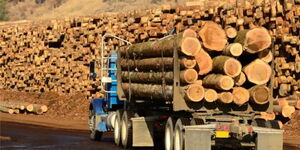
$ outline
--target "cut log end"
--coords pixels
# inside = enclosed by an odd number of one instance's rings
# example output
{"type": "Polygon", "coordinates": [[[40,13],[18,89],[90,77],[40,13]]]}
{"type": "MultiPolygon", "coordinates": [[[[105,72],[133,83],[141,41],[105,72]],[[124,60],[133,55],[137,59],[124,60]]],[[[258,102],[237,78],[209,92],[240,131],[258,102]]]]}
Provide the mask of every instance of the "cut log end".
{"type": "Polygon", "coordinates": [[[242,105],[249,101],[250,95],[248,90],[242,87],[234,87],[232,92],[233,96],[233,102],[238,105],[242,105]]]}
{"type": "Polygon", "coordinates": [[[228,92],[223,92],[219,94],[219,99],[222,103],[226,103],[226,104],[234,102],[233,101],[233,97],[232,93],[228,92]]]}
{"type": "Polygon", "coordinates": [[[241,63],[238,60],[231,58],[227,60],[224,65],[224,73],[227,75],[231,77],[235,77],[237,76],[241,73],[242,67],[241,63]]]}
{"type": "Polygon", "coordinates": [[[198,39],[197,38],[189,37],[184,37],[181,44],[181,52],[188,56],[194,56],[197,52],[201,50],[201,45],[198,39]]]}
{"type": "Polygon", "coordinates": [[[269,102],[270,92],[269,88],[263,85],[259,85],[252,87],[250,90],[250,96],[252,101],[257,104],[265,104],[269,102]]]}
{"type": "Polygon", "coordinates": [[[241,44],[239,43],[231,43],[233,44],[229,44],[225,49],[223,52],[224,55],[237,57],[241,55],[243,52],[243,48],[241,44]]]}
{"type": "Polygon", "coordinates": [[[203,42],[204,47],[205,47],[210,50],[218,51],[222,51],[227,43],[226,33],[225,32],[221,27],[221,26],[216,23],[212,22],[213,21],[209,21],[207,22],[206,22],[199,32],[199,36],[200,36],[203,42]]]}
{"type": "Polygon", "coordinates": [[[228,76],[223,76],[220,80],[219,82],[220,88],[224,90],[228,90],[232,89],[233,85],[234,87],[234,82],[232,78],[228,76]]]}
{"type": "Polygon", "coordinates": [[[282,116],[287,117],[291,117],[292,115],[295,111],[295,107],[287,105],[283,106],[282,107],[282,113],[281,111],[282,116]]]}
{"type": "Polygon", "coordinates": [[[199,71],[198,74],[200,75],[204,75],[212,71],[213,67],[213,62],[211,57],[206,51],[202,50],[201,50],[195,54],[195,60],[196,60],[199,71]]]}
{"type": "Polygon", "coordinates": [[[185,29],[182,36],[185,37],[192,37],[197,38],[197,34],[194,30],[190,29],[186,29],[186,31],[185,29]]]}
{"type": "Polygon", "coordinates": [[[192,59],[184,58],[180,60],[181,68],[184,68],[191,69],[195,67],[197,63],[195,59],[192,59]]]}
{"type": "Polygon", "coordinates": [[[213,102],[217,100],[218,98],[218,93],[213,89],[205,89],[205,94],[204,98],[206,102],[213,102]]]}
{"type": "Polygon", "coordinates": [[[258,56],[259,58],[267,63],[269,63],[273,60],[273,56],[272,51],[271,51],[267,49],[268,50],[261,51],[263,52],[258,53],[258,56]]]}
{"type": "Polygon", "coordinates": [[[187,69],[185,70],[180,72],[180,78],[182,82],[187,83],[194,83],[198,78],[198,74],[196,70],[194,69],[187,69]]]}
{"type": "Polygon", "coordinates": [[[253,83],[259,85],[265,84],[266,83],[270,80],[272,72],[272,70],[270,66],[265,62],[259,59],[257,59],[255,60],[249,64],[250,65],[245,66],[243,70],[246,75],[248,80],[253,83]]]}
{"type": "Polygon", "coordinates": [[[248,52],[251,53],[256,53],[262,51],[267,48],[271,45],[271,37],[267,30],[265,28],[259,27],[261,28],[256,28],[252,29],[246,34],[245,45],[244,45],[248,52]]]}
{"type": "Polygon", "coordinates": [[[237,35],[237,30],[234,28],[230,26],[226,26],[225,28],[225,32],[228,38],[235,38],[237,35]]]}
{"type": "Polygon", "coordinates": [[[246,81],[246,77],[244,73],[242,71],[239,76],[238,74],[238,76],[234,78],[235,84],[236,85],[240,86],[244,84],[246,81]]]}
{"type": "Polygon", "coordinates": [[[204,94],[205,92],[203,86],[196,84],[191,84],[191,86],[190,84],[186,90],[186,96],[187,100],[194,102],[199,102],[204,98],[204,94]]]}

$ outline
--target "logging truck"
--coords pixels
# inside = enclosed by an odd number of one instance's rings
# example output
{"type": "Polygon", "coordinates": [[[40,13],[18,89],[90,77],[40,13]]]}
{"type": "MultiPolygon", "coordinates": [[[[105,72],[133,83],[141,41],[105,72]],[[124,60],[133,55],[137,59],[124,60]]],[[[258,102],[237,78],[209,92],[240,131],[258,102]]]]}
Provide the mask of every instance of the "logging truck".
{"type": "MultiPolygon", "coordinates": [[[[100,71],[101,85],[104,90],[104,97],[92,99],[89,109],[90,110],[89,123],[91,133],[90,137],[94,140],[101,140],[103,132],[114,132],[114,143],[125,148],[132,147],[155,147],[155,149],[176,150],[209,150],[213,148],[227,147],[232,148],[246,148],[260,150],[281,150],[283,146],[283,132],[280,128],[280,124],[276,120],[268,118],[261,114],[273,114],[272,73],[273,59],[270,64],[258,59],[249,61],[244,58],[238,59],[242,52],[242,45],[237,42],[228,45],[223,52],[212,55],[203,50],[193,31],[186,30],[182,33],[167,36],[158,40],[134,44],[109,34],[103,35],[100,65],[100,71]],[[105,44],[107,38],[114,38],[127,44],[126,48],[120,48],[113,50],[108,50],[105,44]],[[245,67],[241,60],[248,61],[245,67]]],[[[90,77],[94,79],[98,76],[95,73],[95,62],[90,62],[90,77]]],[[[264,45],[255,45],[248,56],[255,50],[264,45]]],[[[223,46],[217,45],[214,49],[223,50],[223,46]]],[[[208,42],[207,48],[213,42],[208,42]]]]}

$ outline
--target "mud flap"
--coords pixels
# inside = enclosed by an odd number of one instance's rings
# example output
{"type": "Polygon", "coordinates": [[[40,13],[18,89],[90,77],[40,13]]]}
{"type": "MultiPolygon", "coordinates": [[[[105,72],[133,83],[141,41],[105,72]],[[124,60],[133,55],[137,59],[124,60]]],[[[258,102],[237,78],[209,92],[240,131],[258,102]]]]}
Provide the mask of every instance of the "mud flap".
{"type": "Polygon", "coordinates": [[[255,150],[268,150],[266,149],[275,150],[283,150],[283,130],[275,129],[273,129],[265,128],[256,127],[252,129],[257,133],[256,144],[255,150]]]}
{"type": "Polygon", "coordinates": [[[153,127],[152,125],[153,121],[146,119],[143,117],[139,117],[135,118],[131,118],[133,125],[132,123],[133,133],[133,147],[152,147],[154,146],[153,135],[153,127]]]}
{"type": "Polygon", "coordinates": [[[186,126],[185,129],[185,138],[184,142],[185,150],[211,150],[211,135],[212,129],[199,128],[191,126],[186,126]]]}

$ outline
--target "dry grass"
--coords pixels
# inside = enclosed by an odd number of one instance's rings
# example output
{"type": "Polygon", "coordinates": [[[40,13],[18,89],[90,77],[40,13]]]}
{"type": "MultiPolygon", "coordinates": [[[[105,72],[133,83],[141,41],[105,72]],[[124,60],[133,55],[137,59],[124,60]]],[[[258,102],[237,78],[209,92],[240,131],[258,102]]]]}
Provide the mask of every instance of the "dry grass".
{"type": "Polygon", "coordinates": [[[7,5],[8,15],[10,20],[37,19],[57,18],[73,16],[78,16],[91,15],[103,12],[120,12],[137,9],[152,8],[159,7],[161,4],[166,3],[181,4],[189,0],[129,0],[107,0],[104,3],[103,0],[47,0],[41,4],[36,4],[34,0],[24,0],[24,2],[12,2],[7,5]]]}

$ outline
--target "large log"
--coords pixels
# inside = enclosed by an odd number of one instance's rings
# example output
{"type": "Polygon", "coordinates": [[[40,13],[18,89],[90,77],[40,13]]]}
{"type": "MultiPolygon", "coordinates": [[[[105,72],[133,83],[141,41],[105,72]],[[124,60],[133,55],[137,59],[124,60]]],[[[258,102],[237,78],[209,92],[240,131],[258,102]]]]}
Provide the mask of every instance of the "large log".
{"type": "Polygon", "coordinates": [[[204,75],[212,71],[213,67],[213,62],[211,57],[208,53],[203,50],[198,51],[195,55],[195,59],[197,63],[197,66],[199,70],[199,75],[204,75]]]}
{"type": "Polygon", "coordinates": [[[124,92],[128,97],[129,93],[129,90],[131,90],[131,97],[136,99],[140,98],[141,100],[146,98],[148,99],[152,99],[159,100],[164,99],[164,93],[165,95],[166,100],[172,100],[173,98],[173,90],[172,86],[166,86],[165,85],[164,90],[162,85],[141,84],[134,83],[128,84],[130,83],[122,83],[122,88],[124,92]]]}
{"type": "Polygon", "coordinates": [[[184,38],[182,33],[159,40],[141,43],[134,44],[127,47],[128,48],[122,49],[120,50],[121,56],[126,57],[127,55],[131,58],[136,57],[142,57],[140,58],[149,57],[162,57],[160,56],[168,57],[173,56],[173,52],[174,48],[176,48],[184,54],[188,56],[192,56],[198,51],[201,49],[201,45],[198,39],[194,37],[189,37],[192,31],[188,31],[188,33],[186,32],[185,31],[184,38]]]}
{"type": "Polygon", "coordinates": [[[120,65],[122,69],[128,71],[128,69],[131,70],[135,69],[140,70],[162,70],[162,67],[166,68],[165,69],[165,71],[170,70],[173,68],[173,58],[169,57],[165,57],[167,58],[149,58],[133,60],[134,59],[120,59],[120,65]]]}
{"type": "Polygon", "coordinates": [[[233,102],[238,105],[242,105],[249,101],[250,95],[248,90],[242,87],[234,87],[232,91],[233,98],[233,102]]]}
{"type": "Polygon", "coordinates": [[[222,51],[227,43],[227,38],[225,32],[221,27],[220,25],[211,21],[206,21],[204,25],[200,30],[198,34],[203,42],[204,47],[208,49],[208,50],[221,51],[222,51]]]}
{"type": "Polygon", "coordinates": [[[225,56],[218,56],[214,58],[213,59],[213,71],[220,73],[222,73],[231,77],[235,77],[239,75],[241,73],[242,67],[241,63],[237,60],[231,57],[225,56]]]}
{"type": "Polygon", "coordinates": [[[270,89],[264,85],[256,85],[249,89],[250,96],[250,100],[254,103],[259,104],[265,104],[269,102],[270,94],[270,89]]]}
{"type": "Polygon", "coordinates": [[[255,84],[260,85],[267,83],[270,79],[271,78],[272,70],[270,66],[265,62],[259,59],[257,59],[255,60],[243,68],[243,71],[247,77],[248,81],[249,81],[255,84]]]}
{"type": "Polygon", "coordinates": [[[232,78],[228,76],[219,74],[210,74],[206,76],[205,76],[203,80],[203,86],[206,87],[222,90],[229,90],[233,88],[234,82],[232,78]]]}
{"type": "Polygon", "coordinates": [[[261,27],[257,28],[256,28],[248,30],[242,30],[238,32],[234,42],[235,42],[239,43],[243,45],[247,52],[252,53],[256,53],[262,51],[267,48],[271,45],[271,37],[267,30],[265,28],[261,27]]]}
{"type": "MultiPolygon", "coordinates": [[[[165,81],[165,82],[170,84],[173,83],[173,72],[134,72],[122,71],[121,73],[122,81],[125,82],[129,82],[129,80],[134,83],[134,82],[139,83],[162,83],[163,77],[165,81]]],[[[193,69],[187,69],[180,72],[180,81],[183,83],[191,83],[195,82],[198,78],[198,73],[193,69]]]]}

